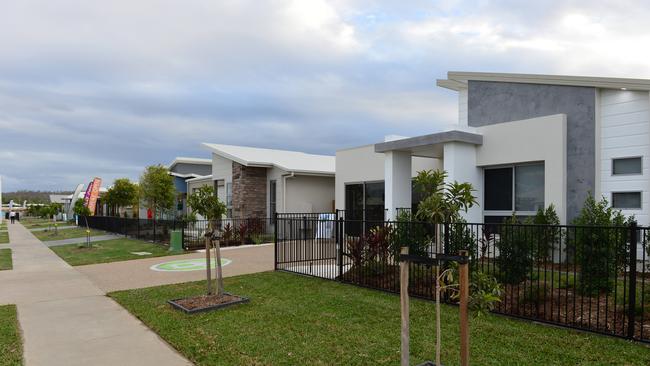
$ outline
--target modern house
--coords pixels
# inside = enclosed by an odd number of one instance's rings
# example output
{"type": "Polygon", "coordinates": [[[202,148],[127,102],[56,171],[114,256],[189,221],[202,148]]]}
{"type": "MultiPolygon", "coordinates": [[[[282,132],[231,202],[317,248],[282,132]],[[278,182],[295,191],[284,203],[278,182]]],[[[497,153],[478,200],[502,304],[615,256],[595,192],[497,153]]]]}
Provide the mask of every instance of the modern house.
{"type": "Polygon", "coordinates": [[[205,183],[207,179],[211,180],[220,199],[227,204],[228,217],[239,218],[264,217],[272,217],[275,212],[299,212],[303,213],[320,212],[332,212],[334,208],[334,194],[335,156],[309,154],[300,152],[218,144],[204,143],[204,147],[211,151],[212,174],[207,177],[195,178],[188,181],[188,189],[193,189],[205,183]]]}
{"type": "Polygon", "coordinates": [[[199,158],[177,157],[167,166],[169,173],[174,178],[174,184],[177,194],[176,216],[180,216],[186,212],[187,187],[187,180],[203,176],[210,175],[212,170],[212,160],[199,158]]]}
{"type": "Polygon", "coordinates": [[[412,178],[418,170],[442,168],[447,172],[449,181],[470,182],[475,188],[480,206],[472,208],[464,217],[471,222],[501,222],[504,217],[514,214],[521,216],[532,215],[539,208],[554,205],[562,223],[566,223],[578,215],[587,195],[607,198],[612,206],[636,217],[640,224],[650,224],[649,194],[650,188],[650,80],[594,77],[464,72],[449,72],[447,79],[437,80],[437,85],[458,94],[458,122],[449,130],[411,138],[391,139],[368,146],[338,151],[336,157],[336,204],[338,209],[385,207],[388,218],[394,218],[398,208],[413,206],[417,197],[413,197],[412,178]]]}

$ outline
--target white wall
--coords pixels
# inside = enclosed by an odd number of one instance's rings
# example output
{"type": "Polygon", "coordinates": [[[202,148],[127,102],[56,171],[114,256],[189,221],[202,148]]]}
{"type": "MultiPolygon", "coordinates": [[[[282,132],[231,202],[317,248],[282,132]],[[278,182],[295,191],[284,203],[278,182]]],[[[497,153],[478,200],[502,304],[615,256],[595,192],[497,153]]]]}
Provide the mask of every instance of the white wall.
{"type": "Polygon", "coordinates": [[[622,210],[625,215],[634,215],[640,225],[650,225],[650,192],[650,96],[648,92],[629,91],[604,89],[600,92],[599,104],[600,118],[600,135],[596,145],[600,147],[600,160],[598,165],[600,174],[600,180],[599,193],[611,203],[612,192],[636,191],[642,191],[642,210],[622,210]],[[642,175],[612,176],[612,158],[642,157],[642,175]]]}
{"type": "Polygon", "coordinates": [[[444,143],[444,170],[448,173],[447,180],[449,182],[457,181],[463,183],[467,182],[472,184],[476,192],[474,192],[480,205],[471,208],[466,212],[460,213],[466,221],[470,223],[483,223],[482,210],[481,206],[483,201],[483,180],[482,169],[478,167],[476,163],[477,155],[477,146],[472,144],[457,142],[444,143]]]}
{"type": "Polygon", "coordinates": [[[296,175],[293,177],[286,179],[286,203],[285,212],[332,212],[335,193],[333,177],[312,176],[304,175],[296,175]]]}
{"type": "Polygon", "coordinates": [[[476,148],[476,164],[481,167],[543,161],[545,165],[545,182],[544,199],[545,207],[554,204],[561,222],[566,223],[566,115],[558,114],[525,120],[503,123],[477,128],[477,132],[483,135],[483,145],[476,148]]]}
{"type": "Polygon", "coordinates": [[[468,127],[468,89],[461,89],[458,93],[458,99],[459,103],[458,108],[459,114],[458,123],[460,127],[468,127]]]}
{"type": "MultiPolygon", "coordinates": [[[[337,209],[345,209],[345,184],[348,183],[375,181],[384,181],[385,159],[385,154],[374,152],[374,144],[352,148],[340,150],[336,152],[335,200],[337,209]]],[[[411,164],[412,178],[420,171],[430,169],[442,169],[442,162],[438,159],[413,157],[411,164]]]]}
{"type": "Polygon", "coordinates": [[[213,180],[224,180],[230,182],[232,181],[232,160],[225,158],[213,153],[212,156],[212,174],[213,180]]]}

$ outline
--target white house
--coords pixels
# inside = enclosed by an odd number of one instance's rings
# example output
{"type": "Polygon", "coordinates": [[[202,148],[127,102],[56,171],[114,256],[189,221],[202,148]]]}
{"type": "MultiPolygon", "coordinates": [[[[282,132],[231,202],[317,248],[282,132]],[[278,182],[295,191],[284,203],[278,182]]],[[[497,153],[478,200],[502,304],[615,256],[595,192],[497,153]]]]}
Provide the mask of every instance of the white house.
{"type": "Polygon", "coordinates": [[[202,158],[177,157],[167,166],[169,173],[173,178],[177,199],[175,210],[176,211],[175,216],[179,216],[186,212],[187,186],[187,180],[208,175],[211,174],[212,163],[212,159],[202,158]]]}
{"type": "Polygon", "coordinates": [[[577,216],[587,195],[604,196],[615,207],[630,215],[635,215],[639,224],[650,224],[649,190],[650,186],[650,80],[592,77],[462,72],[449,72],[447,79],[437,80],[437,85],[458,94],[458,122],[452,129],[418,137],[394,139],[359,148],[339,150],[336,156],[336,204],[338,209],[365,208],[383,205],[389,218],[394,217],[398,208],[412,207],[413,201],[411,180],[417,170],[442,168],[448,172],[448,179],[473,183],[480,204],[465,215],[469,222],[499,222],[514,213],[520,216],[532,215],[537,209],[553,204],[562,222],[566,223],[577,216]]]}
{"type": "Polygon", "coordinates": [[[220,199],[227,204],[228,216],[236,218],[259,217],[271,217],[276,212],[299,212],[303,213],[322,212],[332,212],[334,208],[334,194],[335,156],[309,154],[301,152],[217,144],[206,143],[202,145],[212,152],[212,175],[194,178],[188,181],[188,190],[191,190],[211,180],[220,199]]]}

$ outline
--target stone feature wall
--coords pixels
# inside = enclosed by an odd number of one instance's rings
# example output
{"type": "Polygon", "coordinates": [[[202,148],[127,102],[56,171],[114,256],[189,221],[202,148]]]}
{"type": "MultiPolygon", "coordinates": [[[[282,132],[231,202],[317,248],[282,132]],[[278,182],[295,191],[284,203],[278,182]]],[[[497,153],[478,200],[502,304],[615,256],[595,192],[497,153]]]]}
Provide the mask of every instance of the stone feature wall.
{"type": "Polygon", "coordinates": [[[232,213],[234,218],[266,217],[266,207],[267,199],[266,195],[267,175],[267,169],[262,167],[248,167],[232,161],[232,213]]]}

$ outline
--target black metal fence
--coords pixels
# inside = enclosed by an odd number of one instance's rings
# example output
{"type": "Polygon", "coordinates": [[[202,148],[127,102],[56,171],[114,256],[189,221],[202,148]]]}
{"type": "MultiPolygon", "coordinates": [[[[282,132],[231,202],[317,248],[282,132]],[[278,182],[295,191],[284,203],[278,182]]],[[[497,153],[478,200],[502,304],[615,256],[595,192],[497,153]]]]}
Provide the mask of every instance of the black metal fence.
{"type": "MultiPolygon", "coordinates": [[[[168,245],[170,241],[171,231],[180,231],[184,249],[189,250],[199,249],[205,247],[204,237],[208,227],[208,220],[189,221],[179,220],[158,220],[126,218],[107,216],[90,216],[79,218],[79,225],[89,227],[95,229],[102,230],[142,240],[168,245]]],[[[274,224],[270,218],[230,218],[220,220],[215,223],[221,232],[221,246],[232,246],[273,242],[274,236],[274,224]]]]}
{"type": "MultiPolygon", "coordinates": [[[[501,314],[646,342],[650,342],[650,262],[647,257],[650,228],[631,226],[627,227],[549,226],[517,224],[472,224],[460,223],[439,225],[410,221],[355,221],[342,218],[294,217],[279,215],[277,221],[275,269],[324,278],[390,292],[399,292],[399,249],[408,246],[411,254],[430,256],[434,253],[457,254],[459,250],[470,250],[470,266],[474,283],[481,287],[480,278],[496,278],[502,290],[494,312],[501,314]],[[367,226],[372,227],[365,232],[350,230],[350,226],[357,228],[367,226]]],[[[421,298],[434,299],[435,271],[431,266],[413,263],[410,272],[410,293],[421,298]]],[[[446,302],[454,302],[451,298],[443,296],[446,302]]]]}

